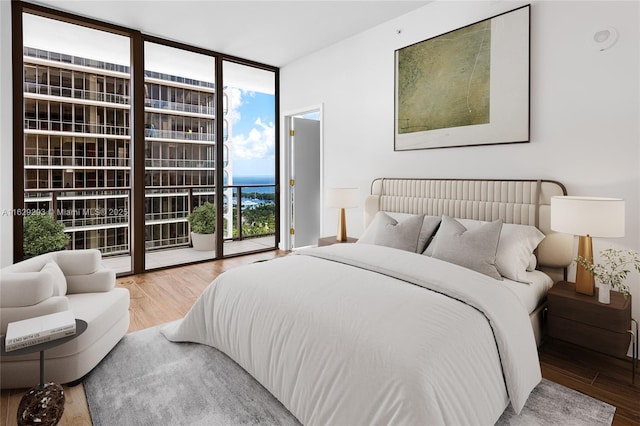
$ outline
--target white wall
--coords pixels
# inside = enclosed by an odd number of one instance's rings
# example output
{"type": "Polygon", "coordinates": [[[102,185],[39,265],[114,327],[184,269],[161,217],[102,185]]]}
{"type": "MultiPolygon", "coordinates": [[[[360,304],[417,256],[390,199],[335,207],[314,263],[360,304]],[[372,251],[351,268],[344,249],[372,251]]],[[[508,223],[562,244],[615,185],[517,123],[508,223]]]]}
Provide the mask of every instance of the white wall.
{"type": "MultiPolygon", "coordinates": [[[[531,9],[531,143],[398,152],[393,151],[394,77],[394,50],[520,6],[523,2],[434,2],[433,3],[287,65],[281,71],[281,108],[286,111],[313,104],[324,104],[324,186],[359,186],[363,198],[368,193],[371,180],[377,177],[528,178],[554,179],[564,183],[571,195],[620,197],[626,200],[626,238],[613,240],[594,239],[594,252],[615,244],[640,251],[640,213],[639,48],[639,2],[549,1],[533,2],[531,9]],[[611,26],[619,31],[619,41],[609,50],[600,52],[590,48],[587,41],[595,31],[611,26]]],[[[362,231],[362,208],[347,211],[348,234],[358,237],[362,231]]],[[[338,212],[328,209],[324,212],[323,235],[335,234],[338,212]]],[[[635,300],[640,302],[640,277],[636,274],[629,279],[635,300]]],[[[633,317],[640,318],[640,303],[635,302],[633,317]]]]}
{"type": "Polygon", "coordinates": [[[12,217],[9,213],[12,208],[12,187],[13,183],[12,176],[12,118],[11,61],[11,1],[0,1],[0,266],[6,266],[13,263],[12,228],[12,217]]]}

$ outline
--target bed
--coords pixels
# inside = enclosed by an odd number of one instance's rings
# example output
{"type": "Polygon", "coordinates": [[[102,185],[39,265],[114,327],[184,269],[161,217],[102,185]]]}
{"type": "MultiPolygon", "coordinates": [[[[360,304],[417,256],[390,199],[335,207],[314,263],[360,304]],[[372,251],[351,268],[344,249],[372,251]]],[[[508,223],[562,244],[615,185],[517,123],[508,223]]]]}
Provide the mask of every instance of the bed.
{"type": "Polygon", "coordinates": [[[227,271],[215,279],[184,318],[162,330],[168,340],[195,342],[214,346],[232,358],[262,384],[303,424],[334,425],[353,424],[494,424],[509,404],[518,413],[541,378],[537,349],[545,294],[549,283],[562,278],[572,255],[572,237],[549,231],[550,196],[566,194],[563,185],[548,181],[413,179],[384,179],[375,179],[364,207],[366,229],[357,244],[340,244],[297,251],[288,256],[227,271]]]}

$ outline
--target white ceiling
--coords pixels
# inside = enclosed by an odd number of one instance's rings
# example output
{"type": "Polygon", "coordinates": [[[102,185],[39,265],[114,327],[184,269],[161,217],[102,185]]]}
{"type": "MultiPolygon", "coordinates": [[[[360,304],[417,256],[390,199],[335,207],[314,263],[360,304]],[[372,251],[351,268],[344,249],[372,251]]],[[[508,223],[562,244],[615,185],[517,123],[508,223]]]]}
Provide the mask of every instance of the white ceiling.
{"type": "Polygon", "coordinates": [[[220,1],[137,0],[133,1],[111,0],[72,1],[64,0],[33,0],[29,2],[138,30],[144,33],[279,67],[346,38],[423,6],[430,2],[425,0],[391,1],[315,1],[307,0],[273,1],[269,0],[249,1],[242,0],[220,1]]]}

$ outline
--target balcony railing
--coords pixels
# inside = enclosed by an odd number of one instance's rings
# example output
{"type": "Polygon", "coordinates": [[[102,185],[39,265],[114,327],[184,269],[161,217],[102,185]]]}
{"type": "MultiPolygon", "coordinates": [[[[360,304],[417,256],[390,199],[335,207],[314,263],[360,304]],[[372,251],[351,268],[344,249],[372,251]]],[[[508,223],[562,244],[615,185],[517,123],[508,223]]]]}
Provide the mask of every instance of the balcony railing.
{"type": "Polygon", "coordinates": [[[237,185],[225,186],[225,188],[230,188],[233,194],[233,208],[235,222],[233,231],[236,239],[240,240],[270,235],[274,235],[275,231],[275,185],[261,184],[259,185],[237,185]],[[248,211],[264,210],[266,206],[266,210],[272,210],[272,217],[266,211],[260,211],[259,214],[253,215],[248,211]],[[270,188],[274,189],[271,191],[264,191],[270,188]],[[246,221],[251,216],[251,222],[246,221]],[[273,194],[271,197],[267,194],[273,194]],[[268,208],[272,205],[272,209],[268,208]]]}
{"type": "Polygon", "coordinates": [[[189,168],[204,169],[215,169],[215,160],[203,160],[181,159],[145,159],[145,167],[159,167],[157,168],[166,167],[189,168]]]}
{"type": "Polygon", "coordinates": [[[159,80],[175,82],[188,85],[204,87],[212,89],[214,88],[214,84],[211,82],[207,82],[193,79],[185,77],[177,76],[153,71],[145,70],[145,77],[153,78],[159,80]]]}
{"type": "Polygon", "coordinates": [[[47,84],[43,84],[31,82],[24,82],[24,91],[26,95],[30,93],[35,94],[46,95],[84,100],[103,102],[111,104],[128,105],[130,104],[130,96],[119,94],[93,91],[82,89],[75,89],[68,87],[54,86],[47,84]]]}
{"type": "Polygon", "coordinates": [[[101,69],[123,73],[129,73],[129,67],[124,65],[119,65],[101,61],[54,52],[50,52],[46,50],[28,47],[24,47],[23,53],[25,57],[33,57],[47,60],[57,62],[73,64],[88,67],[101,69]]]}
{"type": "MultiPolygon", "coordinates": [[[[130,227],[131,188],[110,187],[101,188],[72,189],[68,188],[52,189],[25,189],[25,206],[27,210],[51,213],[55,219],[65,224],[67,233],[108,228],[130,227]],[[75,201],[80,207],[71,207],[75,201]]],[[[239,241],[247,239],[275,235],[275,185],[224,185],[225,197],[225,218],[230,215],[233,220],[225,224],[225,241],[239,241]]],[[[166,198],[183,197],[183,202],[172,203],[174,211],[150,212],[145,213],[145,225],[181,222],[186,223],[188,215],[196,205],[215,198],[215,191],[214,187],[190,186],[166,186],[164,187],[146,187],[145,198],[149,201],[155,198],[166,198]]],[[[145,247],[149,250],[189,246],[190,236],[187,231],[186,235],[175,235],[145,242],[145,247]]],[[[97,248],[105,255],[116,255],[129,254],[130,250],[129,244],[108,243],[105,238],[102,244],[96,247],[88,247],[85,243],[85,248],[97,248]]]]}
{"type": "Polygon", "coordinates": [[[32,129],[39,130],[62,131],[78,133],[85,133],[105,135],[112,135],[129,137],[129,126],[123,126],[100,124],[89,124],[65,122],[48,120],[32,119],[24,119],[25,126],[25,130],[32,129]]]}
{"type": "MultiPolygon", "coordinates": [[[[24,122],[25,130],[63,131],[67,132],[122,136],[129,137],[129,127],[105,124],[87,124],[76,122],[75,123],[69,122],[25,118],[24,122]]],[[[147,138],[182,140],[186,142],[193,141],[202,141],[215,143],[215,133],[191,131],[162,130],[149,128],[144,131],[147,138]]],[[[226,131],[223,138],[225,142],[228,138],[226,131]]]]}
{"type": "Polygon", "coordinates": [[[129,165],[129,159],[113,157],[112,158],[96,157],[68,156],[33,155],[25,155],[25,166],[68,166],[72,168],[75,167],[120,167],[127,168],[129,165]]]}
{"type": "Polygon", "coordinates": [[[165,130],[153,129],[149,128],[145,130],[145,136],[149,138],[169,139],[173,139],[189,141],[204,141],[215,142],[215,133],[199,132],[178,131],[170,130],[165,130]]]}
{"type": "Polygon", "coordinates": [[[171,111],[178,111],[191,113],[195,113],[207,115],[213,117],[215,113],[215,109],[213,106],[209,106],[189,104],[181,102],[175,102],[165,101],[147,98],[145,100],[145,106],[147,107],[171,111]]]}

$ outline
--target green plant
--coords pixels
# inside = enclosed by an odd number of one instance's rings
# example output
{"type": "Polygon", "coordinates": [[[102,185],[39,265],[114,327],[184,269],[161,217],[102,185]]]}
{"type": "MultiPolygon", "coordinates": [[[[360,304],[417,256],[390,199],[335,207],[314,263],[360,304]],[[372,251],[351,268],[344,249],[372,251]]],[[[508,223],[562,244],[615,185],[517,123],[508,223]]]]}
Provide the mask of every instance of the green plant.
{"type": "Polygon", "coordinates": [[[263,204],[253,208],[247,209],[243,211],[242,222],[242,231],[245,236],[263,235],[274,234],[275,232],[275,205],[263,204]]]}
{"type": "Polygon", "coordinates": [[[596,264],[580,256],[577,257],[576,262],[584,267],[597,280],[602,283],[611,285],[611,289],[616,289],[620,292],[627,298],[629,294],[629,288],[624,282],[632,268],[640,273],[640,257],[637,252],[630,250],[606,249],[600,252],[600,255],[603,260],[602,264],[596,264]]]}
{"type": "Polygon", "coordinates": [[[193,210],[193,212],[188,215],[187,219],[190,223],[192,232],[200,234],[211,234],[215,233],[216,225],[216,212],[215,205],[209,202],[205,202],[193,210]]]}
{"type": "Polygon", "coordinates": [[[26,256],[34,256],[53,251],[61,250],[69,243],[70,237],[64,232],[65,228],[64,224],[55,221],[52,215],[43,213],[36,213],[24,217],[23,222],[24,230],[23,249],[26,256]]]}

